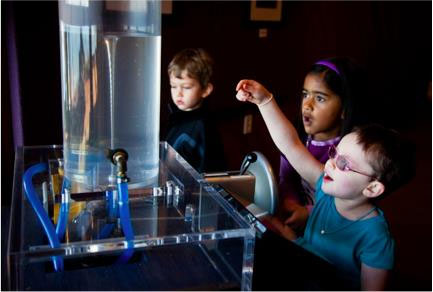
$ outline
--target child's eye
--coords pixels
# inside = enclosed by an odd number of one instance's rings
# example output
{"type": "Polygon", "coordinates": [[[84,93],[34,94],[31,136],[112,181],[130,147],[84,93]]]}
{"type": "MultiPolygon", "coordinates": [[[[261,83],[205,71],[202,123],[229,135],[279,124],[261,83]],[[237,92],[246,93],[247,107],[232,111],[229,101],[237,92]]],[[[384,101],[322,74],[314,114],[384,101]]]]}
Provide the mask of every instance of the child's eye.
{"type": "Polygon", "coordinates": [[[308,97],[308,93],[304,91],[303,91],[301,95],[302,97],[302,99],[304,99],[308,97]]]}
{"type": "Polygon", "coordinates": [[[325,98],[319,95],[317,97],[316,95],[316,100],[319,102],[324,102],[327,100],[325,98]]]}
{"type": "Polygon", "coordinates": [[[351,170],[350,163],[345,157],[343,157],[344,159],[344,169],[345,171],[349,171],[351,170]]]}

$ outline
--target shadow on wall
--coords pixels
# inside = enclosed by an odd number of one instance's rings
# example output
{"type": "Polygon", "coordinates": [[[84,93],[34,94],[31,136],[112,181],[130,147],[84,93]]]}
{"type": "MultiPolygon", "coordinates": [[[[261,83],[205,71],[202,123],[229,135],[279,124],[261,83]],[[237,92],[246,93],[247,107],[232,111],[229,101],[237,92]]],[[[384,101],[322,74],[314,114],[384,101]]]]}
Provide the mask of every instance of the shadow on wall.
{"type": "MultiPolygon", "coordinates": [[[[431,210],[432,201],[432,129],[430,120],[419,120],[416,127],[401,132],[416,144],[416,175],[408,184],[402,187],[386,198],[379,204],[385,213],[390,225],[391,230],[396,242],[396,255],[395,272],[393,280],[391,290],[432,290],[432,284],[432,209],[431,210]]],[[[430,115],[427,117],[431,117],[431,103],[430,106],[430,115]]]]}

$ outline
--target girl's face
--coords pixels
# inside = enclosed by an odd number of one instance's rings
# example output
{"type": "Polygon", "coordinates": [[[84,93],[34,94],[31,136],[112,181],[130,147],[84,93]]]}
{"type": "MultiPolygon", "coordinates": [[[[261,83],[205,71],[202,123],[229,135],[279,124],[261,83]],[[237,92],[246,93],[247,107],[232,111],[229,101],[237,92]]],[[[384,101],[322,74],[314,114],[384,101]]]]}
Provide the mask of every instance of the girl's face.
{"type": "Polygon", "coordinates": [[[200,84],[198,80],[189,77],[186,70],[181,72],[181,77],[179,78],[175,76],[171,73],[170,76],[171,96],[173,101],[180,110],[185,111],[189,111],[199,108],[204,98],[208,96],[212,90],[212,86],[210,83],[207,88],[203,89],[200,84]]]}
{"type": "Polygon", "coordinates": [[[338,136],[340,130],[342,117],[343,117],[342,104],[340,97],[328,88],[326,84],[323,80],[323,74],[310,74],[305,77],[302,95],[302,115],[304,128],[307,134],[311,135],[314,140],[320,140],[318,141],[328,140],[338,136]]]}

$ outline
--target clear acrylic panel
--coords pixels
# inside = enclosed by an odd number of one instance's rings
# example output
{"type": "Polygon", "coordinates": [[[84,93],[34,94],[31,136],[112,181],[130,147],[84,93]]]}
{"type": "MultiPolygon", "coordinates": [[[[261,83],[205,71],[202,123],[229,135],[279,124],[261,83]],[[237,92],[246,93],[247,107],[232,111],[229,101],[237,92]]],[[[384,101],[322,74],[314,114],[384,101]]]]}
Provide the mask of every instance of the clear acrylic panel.
{"type": "Polygon", "coordinates": [[[177,153],[166,142],[160,142],[160,157],[158,186],[140,189],[134,188],[129,190],[129,207],[134,235],[132,256],[126,264],[117,264],[119,258],[128,248],[118,217],[110,207],[113,202],[107,199],[107,192],[71,193],[66,231],[59,248],[51,248],[43,228],[23,189],[23,174],[30,166],[40,163],[48,163],[47,171],[34,175],[32,181],[38,196],[55,228],[61,201],[60,191],[63,172],[62,146],[24,147],[16,150],[14,185],[8,253],[9,289],[28,290],[189,290],[239,289],[250,290],[253,270],[255,230],[244,218],[177,153]],[[55,271],[52,260],[53,256],[60,256],[65,264],[62,272],[55,271]]]}

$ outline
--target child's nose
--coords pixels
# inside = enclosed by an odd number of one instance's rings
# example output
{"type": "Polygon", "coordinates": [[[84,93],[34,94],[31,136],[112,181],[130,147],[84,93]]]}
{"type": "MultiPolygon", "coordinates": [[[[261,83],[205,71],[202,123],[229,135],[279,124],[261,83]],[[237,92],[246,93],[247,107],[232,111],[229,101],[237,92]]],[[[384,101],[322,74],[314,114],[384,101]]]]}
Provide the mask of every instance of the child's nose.
{"type": "Polygon", "coordinates": [[[327,167],[334,170],[335,168],[336,170],[336,166],[335,159],[334,159],[330,157],[329,156],[327,163],[326,161],[326,165],[329,166],[327,167]]]}
{"type": "Polygon", "coordinates": [[[314,100],[311,98],[307,98],[303,100],[303,107],[306,111],[307,109],[311,111],[312,111],[314,107],[314,100]]]}

